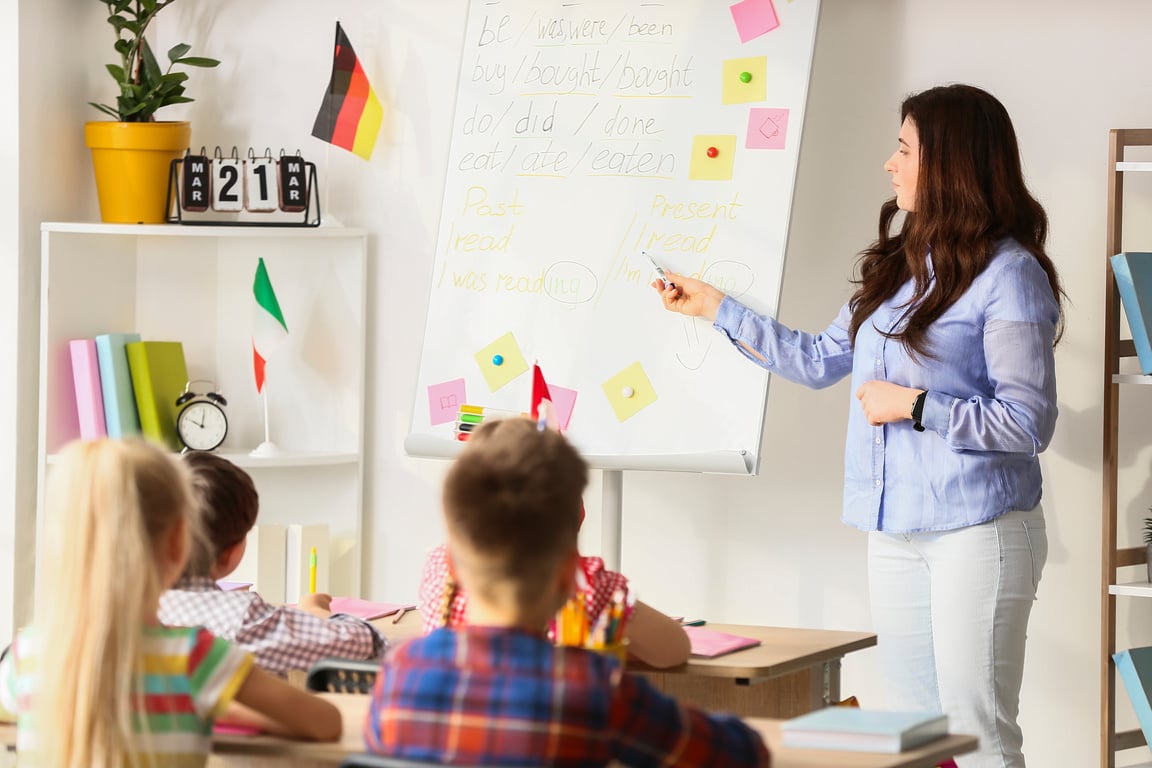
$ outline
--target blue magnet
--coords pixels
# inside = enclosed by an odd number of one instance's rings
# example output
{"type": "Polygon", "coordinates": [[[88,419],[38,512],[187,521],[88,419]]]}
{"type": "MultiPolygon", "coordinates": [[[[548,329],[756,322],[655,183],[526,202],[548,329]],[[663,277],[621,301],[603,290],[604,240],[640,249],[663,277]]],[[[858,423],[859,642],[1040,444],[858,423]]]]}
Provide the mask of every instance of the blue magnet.
{"type": "Polygon", "coordinates": [[[502,355],[497,354],[493,356],[492,361],[493,365],[498,366],[502,365],[504,359],[502,355]]]}

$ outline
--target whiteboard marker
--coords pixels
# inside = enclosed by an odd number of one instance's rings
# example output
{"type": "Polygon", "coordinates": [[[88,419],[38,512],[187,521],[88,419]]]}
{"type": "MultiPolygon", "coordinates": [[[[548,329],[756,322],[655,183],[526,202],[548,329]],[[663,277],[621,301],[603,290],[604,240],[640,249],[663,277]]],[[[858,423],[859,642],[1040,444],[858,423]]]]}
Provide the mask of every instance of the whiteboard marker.
{"type": "Polygon", "coordinates": [[[674,287],[676,286],[667,279],[665,272],[661,266],[655,262],[655,261],[646,251],[642,250],[641,252],[651,263],[663,283],[665,288],[674,287]]]}

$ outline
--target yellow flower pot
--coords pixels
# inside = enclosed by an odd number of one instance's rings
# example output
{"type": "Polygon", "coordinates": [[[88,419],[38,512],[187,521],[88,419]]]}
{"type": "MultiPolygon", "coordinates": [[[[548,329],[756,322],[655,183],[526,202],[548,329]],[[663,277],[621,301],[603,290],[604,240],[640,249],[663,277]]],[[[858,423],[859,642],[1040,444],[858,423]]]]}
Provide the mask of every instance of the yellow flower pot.
{"type": "Polygon", "coordinates": [[[190,142],[190,124],[186,122],[157,122],[135,123],[107,121],[92,121],[85,124],[85,141],[91,150],[102,221],[110,223],[163,223],[166,219],[167,191],[171,161],[180,158],[190,142]]]}

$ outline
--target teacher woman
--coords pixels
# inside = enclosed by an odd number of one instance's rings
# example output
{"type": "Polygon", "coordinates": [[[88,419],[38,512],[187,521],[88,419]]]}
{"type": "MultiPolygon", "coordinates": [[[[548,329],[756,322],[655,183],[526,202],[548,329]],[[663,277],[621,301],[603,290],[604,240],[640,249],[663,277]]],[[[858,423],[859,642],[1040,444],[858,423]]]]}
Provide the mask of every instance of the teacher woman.
{"type": "Polygon", "coordinates": [[[896,194],[881,207],[878,239],[861,253],[856,291],[829,327],[817,336],[792,330],[770,317],[759,315],[704,282],[673,273],[654,283],[667,309],[708,319],[750,360],[785,378],[817,389],[852,375],[852,396],[846,441],[843,522],[867,532],[871,606],[891,709],[946,711],[953,731],[978,734],[979,751],[958,761],[964,768],[1023,768],[1022,735],[1017,719],[1028,619],[1047,554],[1038,456],[1052,438],[1057,414],[1053,348],[1061,328],[1063,294],[1054,265],[1045,252],[1047,215],[1024,184],[1016,136],[1005,107],[986,91],[967,85],[948,85],[913,94],[902,103],[897,148],[885,165],[896,194]]]}

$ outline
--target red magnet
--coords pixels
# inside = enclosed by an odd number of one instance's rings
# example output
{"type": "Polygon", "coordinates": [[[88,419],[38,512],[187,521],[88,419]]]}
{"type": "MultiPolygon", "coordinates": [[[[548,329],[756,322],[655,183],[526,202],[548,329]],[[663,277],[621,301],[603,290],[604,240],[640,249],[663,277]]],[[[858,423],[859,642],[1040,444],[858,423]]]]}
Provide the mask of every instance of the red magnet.
{"type": "Polygon", "coordinates": [[[709,158],[715,158],[719,153],[718,149],[714,146],[707,147],[706,153],[709,158]]]}

